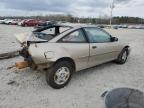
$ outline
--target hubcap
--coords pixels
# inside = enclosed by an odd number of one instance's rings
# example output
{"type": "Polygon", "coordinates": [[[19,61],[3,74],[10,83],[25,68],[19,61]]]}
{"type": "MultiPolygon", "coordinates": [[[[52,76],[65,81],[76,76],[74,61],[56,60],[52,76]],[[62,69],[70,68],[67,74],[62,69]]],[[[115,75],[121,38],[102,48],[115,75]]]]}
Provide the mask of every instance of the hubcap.
{"type": "Polygon", "coordinates": [[[61,85],[65,83],[66,83],[70,76],[70,70],[66,67],[60,67],[56,72],[54,76],[54,80],[56,84],[61,85]]]}
{"type": "Polygon", "coordinates": [[[127,58],[127,52],[125,51],[122,56],[122,60],[124,60],[124,62],[127,58]]]}

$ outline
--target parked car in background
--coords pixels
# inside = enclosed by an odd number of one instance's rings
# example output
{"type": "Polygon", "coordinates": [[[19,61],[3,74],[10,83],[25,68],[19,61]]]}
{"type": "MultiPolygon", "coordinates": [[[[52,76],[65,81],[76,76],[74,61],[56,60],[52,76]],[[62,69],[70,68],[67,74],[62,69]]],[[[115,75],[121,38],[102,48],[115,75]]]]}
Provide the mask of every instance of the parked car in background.
{"type": "Polygon", "coordinates": [[[107,62],[111,61],[115,61],[116,63],[123,64],[127,61],[128,56],[130,52],[130,47],[128,43],[123,42],[117,38],[112,36],[108,33],[102,29],[101,29],[96,26],[86,26],[88,25],[82,26],[71,26],[53,25],[49,25],[49,26],[35,30],[32,34],[31,36],[25,35],[18,35],[16,36],[18,41],[22,44],[23,48],[20,52],[28,66],[34,69],[42,69],[47,70],[46,76],[46,80],[49,85],[54,88],[58,89],[63,87],[68,84],[74,72],[78,71],[98,65],[107,62]]]}
{"type": "Polygon", "coordinates": [[[9,19],[4,19],[3,24],[6,24],[6,21],[9,19]]]}
{"type": "Polygon", "coordinates": [[[144,25],[136,25],[136,29],[144,29],[144,25]]]}
{"type": "Polygon", "coordinates": [[[128,28],[131,29],[136,29],[136,26],[134,25],[129,25],[128,28]]]}
{"type": "Polygon", "coordinates": [[[4,24],[4,20],[5,22],[4,18],[3,20],[0,20],[0,24],[4,24]]]}
{"type": "Polygon", "coordinates": [[[128,28],[128,25],[124,24],[125,25],[121,25],[121,28],[128,28]]]}
{"type": "Polygon", "coordinates": [[[20,19],[15,19],[10,23],[13,25],[18,25],[18,23],[22,20],[20,19]]]}
{"type": "Polygon", "coordinates": [[[29,19],[27,20],[23,20],[20,25],[25,27],[28,26],[37,26],[40,22],[40,20],[33,19],[29,19]]]}
{"type": "Polygon", "coordinates": [[[13,25],[17,25],[17,23],[18,19],[4,19],[3,21],[2,19],[2,24],[13,25]]]}
{"type": "Polygon", "coordinates": [[[119,25],[112,25],[113,30],[114,29],[118,29],[119,27],[119,25]]]}
{"type": "Polygon", "coordinates": [[[11,21],[10,25],[17,25],[17,20],[15,19],[11,21]]]}
{"type": "Polygon", "coordinates": [[[100,28],[104,28],[104,25],[96,25],[100,28]]]}
{"type": "Polygon", "coordinates": [[[51,25],[57,24],[57,22],[55,21],[40,21],[38,25],[34,27],[36,28],[34,29],[37,29],[45,27],[51,25]]]}
{"type": "Polygon", "coordinates": [[[13,21],[14,23],[14,20],[12,19],[6,19],[5,22],[5,24],[11,25],[13,21]]]}
{"type": "Polygon", "coordinates": [[[19,27],[20,26],[24,25],[22,24],[28,19],[24,19],[18,22],[19,27]]]}

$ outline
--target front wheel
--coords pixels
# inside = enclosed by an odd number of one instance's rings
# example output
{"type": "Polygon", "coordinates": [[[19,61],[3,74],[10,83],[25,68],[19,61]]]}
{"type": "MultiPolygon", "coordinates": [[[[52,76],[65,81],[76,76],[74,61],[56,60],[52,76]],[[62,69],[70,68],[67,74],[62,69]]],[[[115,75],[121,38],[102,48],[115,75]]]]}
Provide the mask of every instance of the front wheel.
{"type": "Polygon", "coordinates": [[[57,63],[52,67],[50,68],[46,74],[46,80],[49,85],[53,88],[58,89],[62,88],[67,85],[70,80],[72,76],[72,74],[74,70],[72,65],[70,65],[72,64],[66,61],[61,61],[57,63]]]}
{"type": "Polygon", "coordinates": [[[124,64],[127,60],[128,56],[128,49],[126,48],[124,48],[121,52],[116,60],[116,63],[120,64],[124,64]]]}

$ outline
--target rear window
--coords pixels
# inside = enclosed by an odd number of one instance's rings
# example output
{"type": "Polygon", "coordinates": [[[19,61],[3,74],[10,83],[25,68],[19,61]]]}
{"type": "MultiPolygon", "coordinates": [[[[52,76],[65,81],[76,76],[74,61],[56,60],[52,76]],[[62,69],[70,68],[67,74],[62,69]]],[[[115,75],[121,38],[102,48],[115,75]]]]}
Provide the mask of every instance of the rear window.
{"type": "Polygon", "coordinates": [[[41,39],[48,40],[48,41],[52,39],[56,36],[70,29],[72,27],[67,27],[63,26],[59,27],[55,26],[57,27],[51,27],[46,29],[40,30],[39,30],[35,32],[34,33],[36,37],[41,39]]]}

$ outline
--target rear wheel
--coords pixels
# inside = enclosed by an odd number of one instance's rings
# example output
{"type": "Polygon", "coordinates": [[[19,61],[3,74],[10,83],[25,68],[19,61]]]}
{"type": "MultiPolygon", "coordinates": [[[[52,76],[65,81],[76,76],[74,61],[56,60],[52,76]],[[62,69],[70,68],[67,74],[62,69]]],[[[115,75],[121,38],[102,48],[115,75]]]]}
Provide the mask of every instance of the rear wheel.
{"type": "Polygon", "coordinates": [[[57,63],[52,67],[50,68],[46,74],[46,80],[49,85],[53,88],[58,89],[62,88],[67,85],[70,80],[72,76],[72,74],[74,70],[74,69],[71,63],[66,61],[61,61],[57,63]]]}
{"type": "Polygon", "coordinates": [[[116,63],[120,64],[124,64],[127,60],[128,56],[128,49],[126,48],[124,48],[121,52],[116,60],[116,63]]]}
{"type": "Polygon", "coordinates": [[[25,24],[24,23],[24,27],[27,27],[29,25],[25,24]]]}
{"type": "Polygon", "coordinates": [[[13,23],[9,22],[8,25],[11,25],[13,23]]]}

